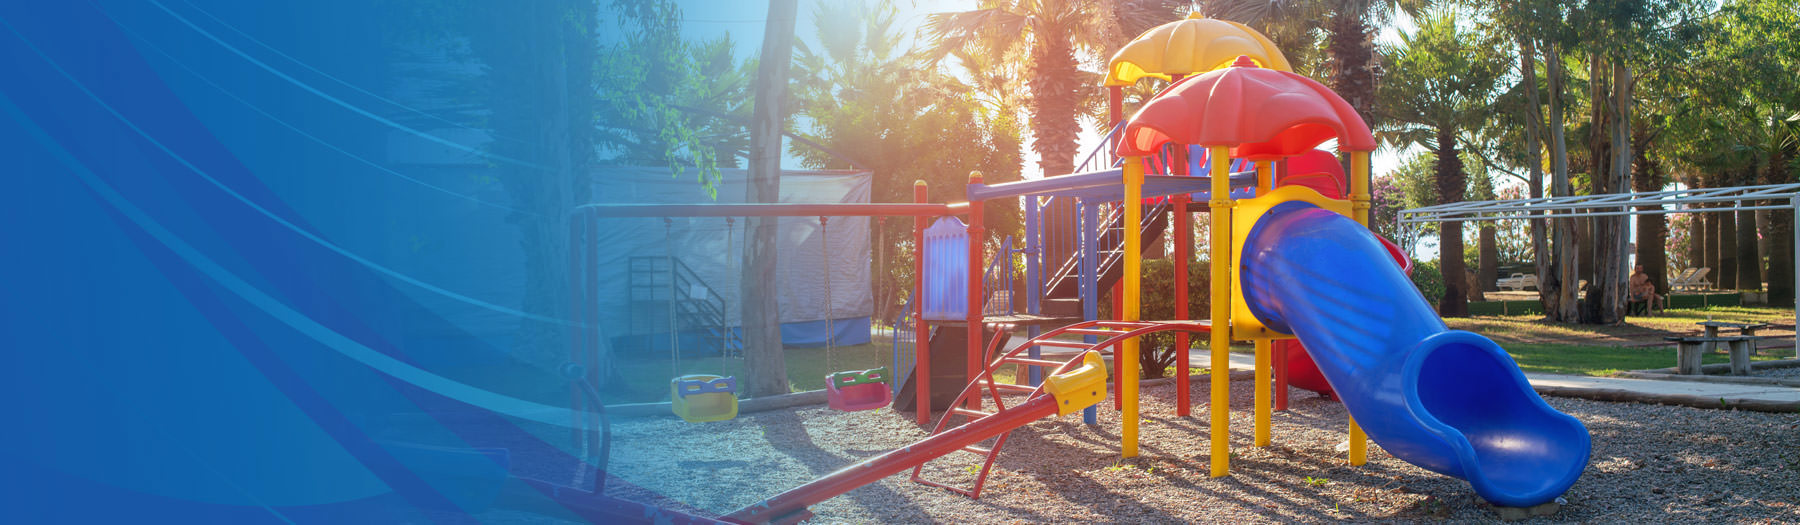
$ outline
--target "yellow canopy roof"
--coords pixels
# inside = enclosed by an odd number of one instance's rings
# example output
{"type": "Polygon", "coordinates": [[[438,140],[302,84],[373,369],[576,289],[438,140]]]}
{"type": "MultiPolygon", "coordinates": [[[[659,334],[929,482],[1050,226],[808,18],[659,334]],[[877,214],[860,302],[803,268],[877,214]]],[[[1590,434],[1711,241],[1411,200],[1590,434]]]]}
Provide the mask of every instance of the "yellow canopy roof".
{"type": "Polygon", "coordinates": [[[1261,67],[1289,72],[1292,68],[1284,55],[1268,38],[1251,28],[1235,22],[1205,18],[1196,13],[1186,19],[1161,25],[1146,32],[1121,48],[1110,60],[1104,86],[1129,86],[1144,77],[1153,77],[1168,80],[1172,74],[1195,74],[1228,66],[1239,56],[1248,56],[1261,67]]]}

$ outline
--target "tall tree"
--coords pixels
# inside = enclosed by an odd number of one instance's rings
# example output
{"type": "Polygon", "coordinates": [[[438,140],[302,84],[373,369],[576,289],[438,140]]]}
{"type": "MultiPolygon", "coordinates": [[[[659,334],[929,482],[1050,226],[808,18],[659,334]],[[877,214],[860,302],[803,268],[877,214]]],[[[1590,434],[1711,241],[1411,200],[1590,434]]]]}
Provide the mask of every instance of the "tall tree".
{"type": "Polygon", "coordinates": [[[980,0],[978,10],[929,15],[925,27],[938,56],[947,56],[953,52],[978,49],[990,57],[1013,57],[1028,64],[1026,87],[1029,94],[1027,105],[1033,150],[1038,156],[1040,172],[1045,176],[1073,173],[1080,126],[1077,117],[1082,100],[1081,89],[1092,87],[1092,74],[1084,75],[1080,68],[1083,53],[1103,51],[1124,32],[1122,21],[1129,21],[1130,28],[1168,21],[1168,1],[1107,2],[1099,0],[980,0]]]}
{"type": "MultiPolygon", "coordinates": [[[[1402,37],[1401,44],[1385,50],[1385,61],[1394,66],[1382,89],[1380,136],[1389,144],[1415,144],[1432,150],[1436,158],[1436,184],[1441,204],[1463,200],[1468,181],[1458,149],[1460,132],[1480,125],[1483,111],[1495,91],[1504,68],[1504,58],[1493,54],[1490,37],[1458,26],[1458,12],[1446,10],[1429,13],[1420,20],[1416,33],[1402,37]]],[[[1462,223],[1449,221],[1439,226],[1440,268],[1445,276],[1446,292],[1439,304],[1440,315],[1467,316],[1467,283],[1464,276],[1462,223]]]]}
{"type": "Polygon", "coordinates": [[[1203,11],[1212,16],[1270,28],[1273,34],[1317,33],[1322,37],[1326,58],[1325,71],[1328,85],[1349,103],[1371,127],[1379,127],[1377,104],[1378,79],[1384,68],[1376,49],[1374,28],[1388,25],[1400,14],[1415,18],[1435,3],[1429,0],[1313,0],[1294,2],[1274,2],[1263,0],[1217,0],[1204,3],[1203,11]]]}
{"type": "MultiPolygon", "coordinates": [[[[1503,114],[1496,113],[1496,124],[1507,128],[1522,127],[1525,153],[1519,160],[1529,172],[1528,184],[1530,198],[1573,195],[1567,168],[1567,155],[1564,140],[1562,95],[1564,91],[1562,63],[1558,46],[1566,34],[1564,4],[1547,0],[1486,0],[1477,2],[1498,32],[1510,36],[1518,50],[1517,92],[1498,101],[1497,107],[1514,108],[1524,116],[1516,121],[1503,114]],[[1541,89],[1537,64],[1541,59],[1545,64],[1545,83],[1541,89]],[[1546,101],[1551,115],[1547,124],[1544,114],[1546,101]],[[1551,178],[1548,184],[1543,180],[1547,167],[1551,178]]],[[[1564,271],[1573,272],[1574,258],[1565,256],[1574,248],[1573,219],[1537,219],[1531,225],[1532,251],[1538,277],[1538,294],[1548,319],[1574,321],[1573,286],[1565,286],[1564,271]]],[[[1495,156],[1503,156],[1516,146],[1502,142],[1495,156]]]]}
{"type": "MultiPolygon", "coordinates": [[[[979,56],[966,56],[968,84],[940,70],[923,51],[906,47],[904,37],[892,24],[898,12],[890,1],[870,3],[817,3],[813,15],[816,46],[796,42],[794,96],[795,110],[807,118],[795,124],[798,136],[839,154],[797,144],[789,149],[806,168],[856,167],[873,171],[872,200],[880,202],[911,201],[914,181],[928,181],[938,202],[960,201],[968,170],[981,170],[990,184],[1019,180],[1021,147],[1013,98],[1003,87],[1012,84],[995,70],[1006,65],[978,62],[979,56]]],[[[879,220],[870,224],[874,230],[874,292],[881,317],[889,320],[904,290],[912,290],[911,221],[879,220]]],[[[1020,220],[1016,201],[1000,201],[986,206],[986,223],[997,239],[1018,232],[1020,220]]]]}
{"type": "MultiPolygon", "coordinates": [[[[778,202],[782,151],[781,139],[787,117],[784,105],[787,95],[797,7],[797,0],[771,0],[766,20],[755,85],[752,111],[750,177],[747,202],[778,202]]],[[[772,217],[750,217],[746,223],[747,244],[742,267],[748,271],[741,281],[741,315],[743,323],[748,393],[752,396],[767,396],[787,393],[789,388],[774,290],[779,253],[776,243],[777,220],[772,217]]]]}
{"type": "MultiPolygon", "coordinates": [[[[566,212],[588,198],[588,169],[593,158],[591,126],[593,115],[592,93],[593,35],[597,7],[592,1],[558,0],[505,8],[490,6],[468,11],[473,15],[462,23],[470,52],[487,68],[484,82],[490,135],[503,138],[487,146],[497,155],[523,161],[495,166],[516,211],[507,218],[520,229],[525,263],[525,290],[521,310],[546,317],[567,318],[567,233],[566,212]]],[[[567,327],[528,319],[522,320],[514,351],[535,365],[550,369],[566,360],[567,327]]]]}
{"type": "MultiPolygon", "coordinates": [[[[1668,235],[1668,216],[1658,213],[1648,213],[1637,216],[1636,253],[1638,264],[1644,267],[1646,274],[1660,295],[1668,295],[1668,255],[1665,251],[1668,235]]],[[[1641,119],[1633,127],[1633,150],[1634,155],[1632,189],[1637,192],[1650,192],[1662,189],[1668,181],[1660,158],[1651,154],[1652,144],[1660,134],[1660,126],[1641,119]]],[[[1652,211],[1652,206],[1639,207],[1639,211],[1652,211]]]]}

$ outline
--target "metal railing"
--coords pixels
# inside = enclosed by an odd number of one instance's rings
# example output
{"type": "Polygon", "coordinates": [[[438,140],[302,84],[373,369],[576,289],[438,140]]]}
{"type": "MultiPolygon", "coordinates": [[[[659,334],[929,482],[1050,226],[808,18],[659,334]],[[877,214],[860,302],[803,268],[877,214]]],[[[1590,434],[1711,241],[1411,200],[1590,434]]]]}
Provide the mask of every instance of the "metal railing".
{"type": "MultiPolygon", "coordinates": [[[[912,295],[907,298],[894,322],[889,326],[893,366],[891,373],[904,375],[906,371],[911,369],[916,359],[917,345],[916,327],[917,319],[914,315],[913,306],[914,302],[920,295],[918,287],[915,286],[912,295]]],[[[903,385],[904,381],[890,381],[890,387],[896,396],[903,385]]]]}
{"type": "Polygon", "coordinates": [[[677,333],[690,330],[699,330],[717,348],[720,356],[736,355],[742,351],[742,340],[734,329],[728,325],[726,305],[723,296],[705,282],[689,267],[673,256],[638,256],[629,258],[629,301],[649,305],[660,305],[664,308],[632,308],[632,324],[634,329],[642,328],[652,330],[667,329],[677,333]],[[652,320],[649,324],[639,321],[646,316],[652,320]],[[659,309],[664,317],[660,320],[655,317],[659,309]]]}

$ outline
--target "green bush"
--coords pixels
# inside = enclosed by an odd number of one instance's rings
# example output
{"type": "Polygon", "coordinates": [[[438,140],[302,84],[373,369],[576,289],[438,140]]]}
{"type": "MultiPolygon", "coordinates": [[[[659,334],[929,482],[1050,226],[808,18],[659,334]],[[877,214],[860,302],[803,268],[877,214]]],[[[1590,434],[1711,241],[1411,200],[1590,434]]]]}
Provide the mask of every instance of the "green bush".
{"type": "MultiPolygon", "coordinates": [[[[1140,309],[1140,318],[1148,320],[1176,320],[1175,308],[1174,263],[1167,259],[1144,260],[1143,266],[1140,309]]],[[[1164,332],[1140,337],[1139,353],[1141,377],[1151,379],[1164,377],[1167,369],[1174,364],[1177,350],[1175,332],[1164,332]]],[[[1204,319],[1209,317],[1209,266],[1202,262],[1194,262],[1189,264],[1189,319],[1204,319]]],[[[1112,318],[1110,290],[1098,308],[1102,319],[1112,318]]]]}
{"type": "Polygon", "coordinates": [[[1428,302],[1434,305],[1440,300],[1446,291],[1445,284],[1437,260],[1427,262],[1415,262],[1411,277],[1414,284],[1428,302]]]}

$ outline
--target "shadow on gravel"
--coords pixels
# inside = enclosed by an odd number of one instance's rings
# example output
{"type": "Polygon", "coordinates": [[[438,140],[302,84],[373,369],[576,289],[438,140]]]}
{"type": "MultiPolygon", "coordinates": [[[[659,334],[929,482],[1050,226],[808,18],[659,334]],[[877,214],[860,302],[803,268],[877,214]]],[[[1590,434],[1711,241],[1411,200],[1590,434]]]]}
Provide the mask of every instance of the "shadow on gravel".
{"type": "MultiPolygon", "coordinates": [[[[806,431],[801,418],[792,411],[774,411],[756,417],[755,424],[763,429],[766,440],[774,451],[786,455],[804,465],[815,479],[849,465],[852,460],[844,460],[818,446],[806,431]]],[[[927,515],[911,499],[877,483],[872,483],[844,494],[862,507],[903,515],[923,516],[927,515]]],[[[765,498],[794,487],[772,487],[763,490],[771,491],[765,498]]]]}

